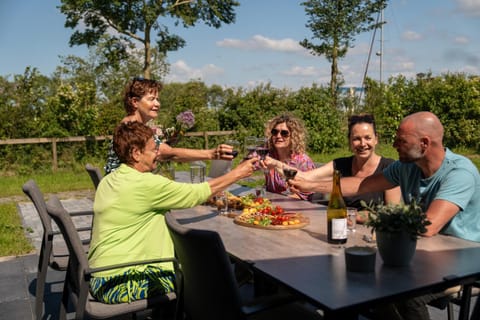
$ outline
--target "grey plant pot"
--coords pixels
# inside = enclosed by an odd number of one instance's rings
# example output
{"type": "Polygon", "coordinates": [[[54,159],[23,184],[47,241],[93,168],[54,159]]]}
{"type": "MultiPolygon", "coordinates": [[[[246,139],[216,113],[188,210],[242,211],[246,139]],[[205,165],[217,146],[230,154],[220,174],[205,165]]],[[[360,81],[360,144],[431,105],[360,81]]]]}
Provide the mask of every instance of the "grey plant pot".
{"type": "Polygon", "coordinates": [[[399,267],[409,265],[415,253],[416,249],[417,239],[413,240],[407,232],[388,232],[376,231],[376,240],[379,253],[385,265],[399,267]]]}

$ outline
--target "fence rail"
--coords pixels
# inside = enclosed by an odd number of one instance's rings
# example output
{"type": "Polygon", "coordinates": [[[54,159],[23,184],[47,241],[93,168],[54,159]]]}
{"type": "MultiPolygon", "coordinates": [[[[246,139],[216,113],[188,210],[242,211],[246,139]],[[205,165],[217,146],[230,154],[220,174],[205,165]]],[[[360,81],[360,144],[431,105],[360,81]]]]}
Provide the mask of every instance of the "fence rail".
{"type": "MultiPolygon", "coordinates": [[[[52,143],[52,168],[55,172],[58,168],[57,147],[57,143],[72,142],[102,141],[112,139],[112,135],[108,135],[104,136],[77,136],[73,137],[51,138],[34,138],[16,139],[12,139],[0,140],[0,145],[10,145],[41,144],[52,143]]],[[[204,148],[209,149],[208,136],[221,136],[235,134],[237,131],[204,131],[202,132],[187,132],[184,136],[199,137],[203,137],[205,141],[204,148]]]]}

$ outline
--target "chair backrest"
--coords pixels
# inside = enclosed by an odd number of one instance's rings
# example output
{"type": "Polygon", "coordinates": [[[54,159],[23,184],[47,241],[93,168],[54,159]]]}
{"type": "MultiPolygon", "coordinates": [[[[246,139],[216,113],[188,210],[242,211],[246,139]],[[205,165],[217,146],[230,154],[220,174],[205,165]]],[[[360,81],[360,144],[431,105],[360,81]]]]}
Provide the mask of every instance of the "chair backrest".
{"type": "Polygon", "coordinates": [[[47,212],[46,207],[45,199],[43,194],[34,180],[28,180],[22,187],[23,192],[26,194],[33,203],[39,215],[44,231],[44,237],[50,235],[50,240],[53,233],[51,219],[47,212]]]}
{"type": "Polygon", "coordinates": [[[83,245],[77,230],[69,214],[57,199],[53,195],[46,204],[46,209],[48,214],[55,222],[58,226],[68,247],[69,255],[69,259],[65,282],[64,286],[68,284],[71,293],[76,297],[72,300],[77,303],[75,307],[76,313],[76,317],[83,318],[83,314],[85,311],[85,307],[89,291],[89,281],[83,276],[89,271],[88,260],[83,245]]]}
{"type": "Polygon", "coordinates": [[[212,320],[235,319],[244,319],[241,310],[241,300],[230,261],[219,234],[213,231],[190,229],[179,224],[171,213],[167,213],[165,217],[170,234],[174,244],[175,252],[180,264],[183,276],[183,304],[186,315],[193,320],[208,319],[212,320]]]}
{"type": "Polygon", "coordinates": [[[89,163],[87,163],[85,167],[94,185],[95,189],[97,189],[98,185],[103,177],[103,175],[100,170],[99,168],[94,166],[89,163]]]}
{"type": "Polygon", "coordinates": [[[232,166],[232,161],[224,160],[212,160],[211,162],[211,166],[209,172],[208,177],[213,178],[215,178],[223,175],[230,171],[232,166]]]}
{"type": "MultiPolygon", "coordinates": [[[[66,270],[68,262],[68,252],[65,250],[53,250],[54,235],[59,234],[53,230],[51,218],[48,214],[43,194],[34,180],[28,180],[22,187],[23,192],[28,196],[33,203],[39,216],[43,229],[43,233],[38,262],[36,283],[35,302],[35,312],[38,319],[42,318],[43,312],[43,302],[46,279],[48,268],[49,266],[56,270],[66,270]]],[[[56,197],[51,199],[52,203],[57,202],[56,205],[61,205],[60,201],[56,197]]],[[[61,249],[65,249],[62,245],[61,249]]],[[[57,249],[60,249],[57,244],[57,249]]]]}

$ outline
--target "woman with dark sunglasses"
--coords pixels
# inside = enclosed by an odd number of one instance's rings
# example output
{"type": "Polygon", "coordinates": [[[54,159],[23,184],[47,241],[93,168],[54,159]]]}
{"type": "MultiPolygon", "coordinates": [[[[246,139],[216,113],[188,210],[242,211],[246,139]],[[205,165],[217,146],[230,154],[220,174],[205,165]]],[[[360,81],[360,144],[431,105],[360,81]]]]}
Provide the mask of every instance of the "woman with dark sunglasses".
{"type": "MultiPolygon", "coordinates": [[[[120,123],[125,123],[135,121],[146,124],[151,120],[156,118],[160,109],[159,94],[162,89],[162,84],[156,80],[140,78],[135,78],[125,85],[123,102],[127,114],[120,123]]],[[[157,144],[158,148],[157,156],[159,160],[170,160],[182,162],[190,161],[219,159],[226,160],[233,160],[232,152],[233,150],[232,146],[222,144],[213,149],[199,149],[177,148],[169,146],[167,143],[163,143],[156,135],[155,140],[157,144]]],[[[120,166],[120,162],[114,151],[112,145],[108,154],[107,162],[104,168],[106,175],[120,166]]]]}
{"type": "MultiPolygon", "coordinates": [[[[315,165],[311,158],[305,153],[306,147],[306,130],[301,120],[289,113],[286,113],[275,117],[267,122],[265,131],[265,135],[268,139],[268,143],[269,151],[265,163],[271,162],[275,161],[278,165],[277,170],[269,169],[265,170],[265,174],[266,190],[271,192],[280,193],[288,192],[288,185],[284,177],[283,170],[283,165],[294,168],[298,171],[306,171],[314,169],[315,165]]],[[[301,192],[292,194],[291,196],[306,200],[308,199],[311,193],[306,193],[301,192]]]]}

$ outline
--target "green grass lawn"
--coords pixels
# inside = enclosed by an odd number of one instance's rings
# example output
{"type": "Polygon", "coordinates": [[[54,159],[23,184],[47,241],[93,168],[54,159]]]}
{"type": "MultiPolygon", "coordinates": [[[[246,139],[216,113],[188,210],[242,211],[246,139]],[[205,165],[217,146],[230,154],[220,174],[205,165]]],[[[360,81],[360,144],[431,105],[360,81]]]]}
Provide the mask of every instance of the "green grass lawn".
{"type": "Polygon", "coordinates": [[[29,232],[29,230],[24,230],[21,223],[21,219],[17,211],[16,204],[12,202],[10,203],[0,204],[0,257],[5,256],[9,256],[20,255],[32,252],[35,249],[25,236],[25,232],[29,232]]]}

